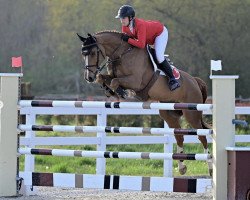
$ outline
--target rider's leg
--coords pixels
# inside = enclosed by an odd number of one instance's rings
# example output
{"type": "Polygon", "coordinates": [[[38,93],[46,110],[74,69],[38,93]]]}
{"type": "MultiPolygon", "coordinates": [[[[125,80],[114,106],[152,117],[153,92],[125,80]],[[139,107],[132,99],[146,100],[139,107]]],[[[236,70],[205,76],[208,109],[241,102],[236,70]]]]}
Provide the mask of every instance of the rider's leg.
{"type": "Polygon", "coordinates": [[[180,85],[179,83],[175,78],[173,74],[172,69],[168,61],[166,60],[165,60],[159,64],[158,65],[159,69],[161,69],[169,78],[169,87],[171,91],[176,89],[181,86],[180,85]]]}
{"type": "Polygon", "coordinates": [[[161,69],[169,78],[169,86],[170,90],[174,90],[180,86],[179,82],[177,81],[173,75],[172,69],[170,65],[166,59],[165,61],[164,54],[167,45],[168,39],[168,31],[166,27],[164,27],[163,31],[160,35],[156,37],[154,47],[155,45],[155,50],[157,59],[159,64],[158,65],[159,69],[161,69]]]}

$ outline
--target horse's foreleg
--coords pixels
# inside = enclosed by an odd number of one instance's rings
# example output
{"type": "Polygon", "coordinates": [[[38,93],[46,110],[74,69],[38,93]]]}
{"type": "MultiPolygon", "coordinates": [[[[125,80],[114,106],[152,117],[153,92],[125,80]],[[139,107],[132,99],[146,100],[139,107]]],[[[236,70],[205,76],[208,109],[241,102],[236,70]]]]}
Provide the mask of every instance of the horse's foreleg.
{"type": "Polygon", "coordinates": [[[104,83],[108,85],[110,85],[112,78],[110,75],[106,74],[98,74],[96,77],[96,83],[98,83],[102,85],[104,83]]]}
{"type": "Polygon", "coordinates": [[[115,92],[114,93],[110,87],[110,85],[112,78],[110,75],[104,74],[98,74],[97,77],[96,82],[101,85],[101,86],[105,91],[105,95],[108,97],[112,96],[116,98],[119,98],[115,92]]]}
{"type": "Polygon", "coordinates": [[[137,78],[133,75],[128,75],[130,76],[125,76],[117,78],[113,78],[110,84],[110,86],[113,90],[114,91],[120,96],[124,98],[128,96],[130,95],[128,94],[134,94],[132,93],[127,92],[129,91],[122,89],[124,88],[128,89],[137,90],[140,88],[141,81],[140,78],[137,78]]]}
{"type": "Polygon", "coordinates": [[[117,78],[113,78],[111,82],[110,87],[115,90],[116,88],[117,90],[118,86],[121,86],[127,89],[139,90],[141,85],[142,79],[142,77],[138,77],[134,75],[129,75],[125,76],[117,78]]]}

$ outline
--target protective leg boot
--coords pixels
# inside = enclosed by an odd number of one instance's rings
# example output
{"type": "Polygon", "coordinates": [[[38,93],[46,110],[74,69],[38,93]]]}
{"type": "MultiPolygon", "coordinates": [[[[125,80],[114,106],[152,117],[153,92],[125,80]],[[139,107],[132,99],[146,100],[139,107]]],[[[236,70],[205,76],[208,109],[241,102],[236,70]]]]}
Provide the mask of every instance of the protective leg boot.
{"type": "Polygon", "coordinates": [[[165,60],[163,62],[158,64],[158,68],[164,72],[169,78],[169,87],[171,91],[172,91],[180,87],[180,83],[176,80],[173,74],[172,69],[169,63],[165,60]]]}

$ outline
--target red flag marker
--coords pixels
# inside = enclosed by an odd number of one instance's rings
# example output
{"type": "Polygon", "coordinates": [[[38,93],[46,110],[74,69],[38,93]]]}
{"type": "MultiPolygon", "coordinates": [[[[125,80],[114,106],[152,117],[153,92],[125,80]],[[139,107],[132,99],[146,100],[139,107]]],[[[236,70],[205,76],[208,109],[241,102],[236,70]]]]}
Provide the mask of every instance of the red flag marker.
{"type": "Polygon", "coordinates": [[[19,57],[12,57],[12,67],[22,67],[22,57],[21,56],[19,57]]]}

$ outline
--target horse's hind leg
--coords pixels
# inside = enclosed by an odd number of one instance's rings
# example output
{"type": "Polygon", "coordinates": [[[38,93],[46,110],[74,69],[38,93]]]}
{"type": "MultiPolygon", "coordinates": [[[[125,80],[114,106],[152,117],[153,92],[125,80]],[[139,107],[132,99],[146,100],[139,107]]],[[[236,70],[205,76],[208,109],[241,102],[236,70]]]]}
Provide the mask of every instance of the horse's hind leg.
{"type": "MultiPolygon", "coordinates": [[[[185,111],[187,110],[183,111],[184,116],[187,121],[192,127],[192,128],[199,129],[205,129],[209,128],[202,120],[202,112],[196,111],[185,111]]],[[[203,146],[204,150],[204,153],[209,154],[208,146],[206,136],[198,136],[198,138],[201,142],[203,146]]],[[[210,176],[212,176],[212,159],[207,160],[208,166],[210,176]]]]}
{"type": "MultiPolygon", "coordinates": [[[[165,120],[170,128],[181,128],[180,125],[179,121],[182,114],[178,114],[182,112],[180,111],[171,111],[159,110],[161,118],[165,120]]],[[[177,144],[177,153],[183,153],[183,145],[184,139],[183,135],[175,135],[175,137],[177,144]]],[[[186,173],[187,169],[186,165],[183,162],[183,160],[178,160],[178,169],[180,174],[183,175],[186,173]]]]}

